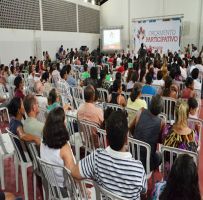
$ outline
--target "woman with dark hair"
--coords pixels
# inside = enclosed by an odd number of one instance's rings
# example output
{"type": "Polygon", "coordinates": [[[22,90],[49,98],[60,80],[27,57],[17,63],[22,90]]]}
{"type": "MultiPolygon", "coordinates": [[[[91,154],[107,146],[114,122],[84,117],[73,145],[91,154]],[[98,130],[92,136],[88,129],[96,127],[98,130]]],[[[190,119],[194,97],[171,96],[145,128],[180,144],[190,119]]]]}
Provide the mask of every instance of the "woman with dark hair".
{"type": "Polygon", "coordinates": [[[100,78],[98,82],[98,86],[99,88],[103,88],[107,90],[108,90],[110,86],[110,82],[106,80],[106,71],[105,70],[101,70],[100,74],[100,78]]]}
{"type": "Polygon", "coordinates": [[[131,76],[129,82],[127,84],[127,92],[131,92],[136,81],[137,83],[138,79],[138,75],[137,71],[133,71],[131,74],[131,76]]]}
{"type": "Polygon", "coordinates": [[[113,82],[112,93],[110,99],[111,99],[110,102],[111,103],[120,105],[124,107],[126,106],[126,101],[124,97],[121,93],[122,93],[122,87],[121,80],[116,80],[113,82]]]}
{"type": "MultiPolygon", "coordinates": [[[[51,164],[52,164],[63,167],[64,166],[70,169],[72,165],[76,162],[75,161],[73,154],[69,156],[69,152],[73,153],[72,152],[71,147],[69,143],[69,134],[66,128],[65,121],[65,113],[63,109],[64,108],[58,107],[50,111],[50,112],[47,117],[43,131],[43,142],[41,143],[40,150],[40,155],[43,160],[51,164]]],[[[67,195],[64,186],[64,179],[63,170],[59,170],[55,169],[54,171],[57,183],[61,189],[61,191],[64,197],[67,195]]]]}
{"type": "Polygon", "coordinates": [[[140,83],[135,83],[127,102],[127,108],[133,109],[137,111],[141,109],[142,108],[148,109],[147,108],[147,106],[146,101],[141,99],[142,92],[141,94],[142,87],[140,83]]]}
{"type": "MultiPolygon", "coordinates": [[[[18,97],[14,97],[10,102],[8,106],[9,116],[10,114],[11,118],[9,126],[10,131],[14,134],[18,136],[21,140],[30,142],[34,142],[39,145],[40,143],[40,138],[38,137],[24,132],[23,125],[21,121],[23,118],[25,114],[25,112],[24,107],[22,99],[18,97]]],[[[26,157],[25,157],[23,149],[20,142],[16,140],[16,144],[18,147],[22,156],[24,161],[26,161],[26,157]]]]}
{"type": "Polygon", "coordinates": [[[25,96],[23,90],[24,90],[24,86],[23,79],[19,76],[17,76],[14,80],[15,89],[14,92],[15,93],[14,96],[17,97],[24,99],[25,96]]]}
{"type": "Polygon", "coordinates": [[[194,98],[196,95],[194,89],[194,82],[193,78],[189,77],[188,77],[185,82],[185,84],[186,88],[184,90],[183,88],[182,95],[181,94],[182,98],[186,98],[186,99],[190,98],[194,98]]]}
{"type": "Polygon", "coordinates": [[[177,99],[178,97],[178,88],[174,83],[173,85],[173,81],[171,77],[169,76],[168,75],[165,79],[165,85],[163,91],[163,96],[165,97],[169,97],[177,99]]]}
{"type": "Polygon", "coordinates": [[[95,67],[91,67],[90,72],[90,77],[85,79],[83,82],[84,86],[91,85],[95,86],[94,87],[94,88],[98,88],[98,79],[97,68],[95,67]]]}
{"type": "Polygon", "coordinates": [[[161,182],[156,184],[155,189],[155,191],[152,199],[155,200],[201,200],[201,199],[198,180],[198,174],[197,167],[192,157],[187,154],[183,154],[178,156],[178,157],[175,161],[171,169],[170,173],[166,182],[161,182]]]}

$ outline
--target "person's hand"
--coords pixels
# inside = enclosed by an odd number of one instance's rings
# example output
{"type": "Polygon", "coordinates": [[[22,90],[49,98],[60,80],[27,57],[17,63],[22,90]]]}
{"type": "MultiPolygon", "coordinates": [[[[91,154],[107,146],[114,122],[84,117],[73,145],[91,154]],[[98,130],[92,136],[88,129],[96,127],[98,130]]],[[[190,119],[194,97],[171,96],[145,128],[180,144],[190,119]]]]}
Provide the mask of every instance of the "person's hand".
{"type": "Polygon", "coordinates": [[[72,110],[72,108],[69,104],[65,104],[63,107],[63,108],[65,111],[72,110]]]}
{"type": "Polygon", "coordinates": [[[36,137],[35,142],[37,146],[40,146],[41,142],[41,139],[38,137],[36,137]]]}

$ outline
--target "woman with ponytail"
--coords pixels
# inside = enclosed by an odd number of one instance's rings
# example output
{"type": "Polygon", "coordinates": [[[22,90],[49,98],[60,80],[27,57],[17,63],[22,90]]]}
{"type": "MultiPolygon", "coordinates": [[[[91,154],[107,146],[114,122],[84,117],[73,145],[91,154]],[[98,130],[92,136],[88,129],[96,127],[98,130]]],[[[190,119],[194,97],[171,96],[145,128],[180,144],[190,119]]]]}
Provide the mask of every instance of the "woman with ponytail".
{"type": "Polygon", "coordinates": [[[127,108],[129,108],[137,111],[141,109],[142,108],[148,109],[147,108],[147,106],[146,101],[141,99],[141,93],[142,87],[140,83],[135,83],[127,102],[127,108]]]}
{"type": "Polygon", "coordinates": [[[164,145],[187,150],[195,152],[197,152],[198,142],[198,134],[193,130],[188,127],[188,122],[187,122],[189,114],[189,108],[187,103],[182,100],[181,100],[177,102],[175,110],[176,114],[176,120],[174,124],[169,130],[163,142],[164,145]]]}

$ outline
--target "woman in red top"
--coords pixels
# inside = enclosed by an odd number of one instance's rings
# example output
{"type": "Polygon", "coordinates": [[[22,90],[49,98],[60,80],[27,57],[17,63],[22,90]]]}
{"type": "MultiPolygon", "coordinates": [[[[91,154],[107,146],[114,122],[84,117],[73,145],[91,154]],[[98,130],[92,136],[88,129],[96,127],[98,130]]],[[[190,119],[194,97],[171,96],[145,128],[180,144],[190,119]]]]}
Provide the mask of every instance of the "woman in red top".
{"type": "Polygon", "coordinates": [[[183,89],[182,94],[182,98],[186,98],[187,99],[192,98],[196,96],[195,94],[194,87],[194,82],[193,78],[189,77],[187,78],[185,83],[186,87],[187,88],[183,89]]]}
{"type": "Polygon", "coordinates": [[[20,97],[18,98],[24,99],[25,96],[23,92],[24,86],[23,79],[19,76],[17,76],[14,81],[14,83],[15,87],[16,87],[14,91],[14,96],[16,97],[20,97]]]}

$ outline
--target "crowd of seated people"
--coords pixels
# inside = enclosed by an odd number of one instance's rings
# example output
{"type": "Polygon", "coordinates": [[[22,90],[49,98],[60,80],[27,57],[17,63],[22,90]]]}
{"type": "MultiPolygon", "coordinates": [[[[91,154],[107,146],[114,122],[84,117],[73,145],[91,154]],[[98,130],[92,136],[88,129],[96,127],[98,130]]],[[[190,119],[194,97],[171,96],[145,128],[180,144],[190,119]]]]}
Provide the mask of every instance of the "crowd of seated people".
{"type": "MultiPolygon", "coordinates": [[[[196,90],[202,91],[201,74],[203,70],[203,66],[199,57],[192,56],[192,52],[176,53],[169,52],[163,56],[156,51],[152,52],[142,46],[138,55],[124,51],[107,54],[97,51],[91,54],[87,48],[84,52],[76,50],[65,51],[62,44],[56,55],[56,61],[52,61],[47,51],[43,55],[44,60],[40,60],[30,57],[30,61],[20,64],[18,59],[11,61],[9,67],[1,65],[0,70],[0,84],[8,91],[11,86],[15,85],[13,96],[7,100],[8,108],[11,119],[9,126],[11,132],[16,135],[24,142],[33,142],[40,146],[40,157],[49,163],[67,167],[75,179],[80,180],[87,178],[92,179],[106,189],[120,196],[130,199],[139,199],[141,194],[147,192],[146,165],[145,158],[147,153],[141,150],[140,161],[132,157],[128,147],[128,136],[149,144],[151,148],[150,163],[150,171],[156,170],[162,162],[161,154],[158,150],[158,144],[186,150],[197,153],[201,133],[199,127],[192,128],[188,122],[188,118],[198,119],[201,100],[197,98],[196,90]],[[74,95],[72,90],[75,86],[83,90],[84,99],[77,110],[77,121],[85,120],[93,123],[106,130],[108,147],[106,149],[98,148],[77,164],[74,157],[74,151],[69,142],[69,134],[65,124],[66,118],[66,113],[75,108],[74,95]],[[106,101],[115,105],[119,105],[119,110],[105,115],[105,109],[96,105],[99,99],[97,89],[102,88],[110,93],[106,101]],[[159,115],[163,112],[165,104],[162,97],[174,99],[176,103],[171,109],[175,114],[174,122],[161,119],[159,115]],[[38,118],[40,108],[44,108],[46,112],[45,123],[38,118]],[[32,79],[33,85],[27,84],[24,73],[30,74],[27,79],[32,79]],[[129,123],[128,108],[135,111],[129,123]],[[151,100],[148,104],[143,98],[145,95],[150,96],[151,100]],[[179,88],[181,83],[184,88],[179,88]],[[128,170],[131,175],[128,177],[128,170]]],[[[156,200],[160,194],[160,199],[171,199],[170,193],[174,191],[183,199],[189,199],[190,195],[196,195],[197,200],[199,196],[199,189],[185,197],[183,193],[178,193],[175,187],[171,187],[170,183],[174,181],[174,173],[179,173],[181,164],[186,163],[193,164],[191,158],[184,156],[177,159],[172,168],[168,179],[157,195],[157,187],[154,195],[156,200]]],[[[59,185],[63,188],[64,179],[63,173],[57,173],[59,185]]],[[[98,139],[98,134],[95,130],[91,132],[95,135],[94,142],[98,139]]],[[[195,176],[197,169],[193,165],[194,173],[190,176],[195,176]]],[[[188,187],[192,186],[193,182],[188,182],[188,187]]],[[[66,190],[62,191],[66,198],[66,190]]],[[[185,165],[186,170],[190,167],[185,165]]],[[[98,143],[94,146],[99,147],[98,143]]],[[[21,151],[23,156],[23,147],[21,151]]]]}

